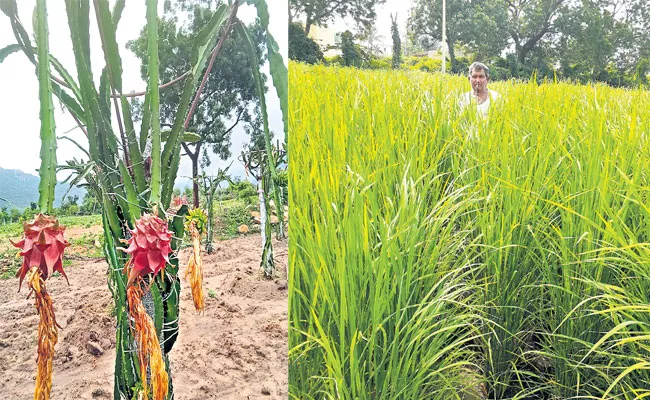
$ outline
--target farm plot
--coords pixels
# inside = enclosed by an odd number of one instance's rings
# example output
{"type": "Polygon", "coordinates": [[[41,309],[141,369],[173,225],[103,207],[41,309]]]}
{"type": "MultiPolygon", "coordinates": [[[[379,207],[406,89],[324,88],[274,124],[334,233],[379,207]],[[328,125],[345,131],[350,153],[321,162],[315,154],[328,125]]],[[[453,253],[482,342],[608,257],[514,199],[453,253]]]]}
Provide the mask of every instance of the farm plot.
{"type": "MultiPolygon", "coordinates": [[[[183,279],[179,306],[185,317],[180,322],[181,334],[176,347],[170,354],[173,372],[176,399],[230,399],[253,398],[282,399],[287,397],[287,293],[286,288],[287,240],[274,241],[277,276],[275,280],[262,279],[259,258],[261,243],[259,235],[247,235],[215,243],[215,253],[203,255],[204,271],[205,311],[200,314],[195,312],[190,285],[183,279]]],[[[57,321],[61,326],[53,362],[55,372],[51,396],[53,400],[78,399],[114,399],[115,339],[115,311],[110,292],[106,287],[108,265],[102,257],[91,258],[81,255],[94,252],[92,244],[82,252],[66,255],[66,267],[70,281],[69,287],[63,278],[53,279],[50,290],[57,299],[55,306],[57,321]]],[[[4,300],[0,307],[0,372],[6,378],[0,385],[3,398],[23,400],[33,399],[33,379],[36,373],[36,332],[33,327],[37,319],[37,313],[25,287],[17,294],[18,278],[0,278],[0,293],[4,300]]],[[[86,237],[101,238],[101,225],[78,226],[79,218],[63,220],[70,225],[66,233],[72,243],[86,237]]],[[[192,253],[189,247],[180,252],[181,263],[186,263],[192,253]]]]}
{"type": "Polygon", "coordinates": [[[650,122],[650,92],[566,83],[500,82],[489,85],[504,96],[485,121],[471,110],[458,110],[457,97],[470,88],[466,78],[409,72],[370,71],[291,64],[290,69],[290,191],[292,234],[289,262],[289,391],[292,398],[393,399],[498,399],[639,398],[650,395],[650,122]]]}

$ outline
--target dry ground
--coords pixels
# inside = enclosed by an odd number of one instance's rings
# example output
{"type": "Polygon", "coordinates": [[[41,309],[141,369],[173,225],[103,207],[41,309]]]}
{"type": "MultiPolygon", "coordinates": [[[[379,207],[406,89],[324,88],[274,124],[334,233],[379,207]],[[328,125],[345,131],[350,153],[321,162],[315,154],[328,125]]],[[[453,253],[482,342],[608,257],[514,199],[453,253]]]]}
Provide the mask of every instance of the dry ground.
{"type": "MultiPolygon", "coordinates": [[[[259,266],[261,243],[260,235],[250,235],[216,243],[217,251],[211,255],[203,253],[206,311],[200,316],[194,310],[188,283],[182,282],[180,332],[178,341],[170,354],[176,400],[238,399],[287,399],[287,393],[287,241],[273,241],[278,277],[274,280],[262,280],[259,266]]],[[[53,299],[57,320],[61,326],[54,363],[52,400],[112,399],[115,352],[115,321],[111,315],[112,299],[106,283],[107,263],[99,260],[73,260],[66,272],[70,280],[69,287],[62,276],[49,279],[47,285],[53,299]]],[[[32,299],[26,300],[28,290],[24,284],[19,294],[17,277],[0,281],[0,396],[5,399],[32,400],[36,366],[36,332],[38,317],[32,299]]],[[[181,251],[181,276],[189,256],[189,248],[181,251]]]]}

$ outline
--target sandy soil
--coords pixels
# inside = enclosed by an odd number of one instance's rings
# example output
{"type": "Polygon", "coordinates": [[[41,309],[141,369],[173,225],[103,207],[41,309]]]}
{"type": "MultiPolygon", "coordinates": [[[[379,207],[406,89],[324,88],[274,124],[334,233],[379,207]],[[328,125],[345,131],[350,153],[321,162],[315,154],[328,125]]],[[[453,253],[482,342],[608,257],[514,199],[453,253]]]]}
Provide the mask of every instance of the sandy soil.
{"type": "MultiPolygon", "coordinates": [[[[287,241],[273,242],[278,277],[274,280],[262,280],[259,266],[261,239],[257,234],[216,243],[217,251],[211,255],[203,254],[206,310],[201,316],[195,313],[187,281],[182,282],[180,335],[171,353],[172,375],[176,400],[227,399],[286,399],[288,379],[287,366],[287,241]]],[[[114,318],[110,316],[112,301],[106,282],[107,264],[102,260],[75,260],[66,272],[70,280],[70,287],[61,276],[47,280],[48,290],[53,298],[57,321],[61,325],[54,363],[52,400],[112,399],[115,352],[115,333],[114,318]]],[[[36,366],[36,343],[38,316],[32,299],[26,299],[28,291],[24,284],[19,294],[17,278],[0,281],[0,395],[3,399],[32,400],[36,366]]],[[[181,251],[181,275],[191,249],[181,251]]]]}

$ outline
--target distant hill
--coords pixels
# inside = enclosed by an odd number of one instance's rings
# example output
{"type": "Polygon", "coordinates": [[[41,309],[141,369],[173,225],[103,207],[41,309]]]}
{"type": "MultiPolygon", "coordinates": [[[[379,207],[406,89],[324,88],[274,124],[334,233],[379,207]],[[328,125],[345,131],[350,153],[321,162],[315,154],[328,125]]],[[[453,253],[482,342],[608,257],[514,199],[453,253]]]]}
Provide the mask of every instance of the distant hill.
{"type": "MultiPolygon", "coordinates": [[[[0,169],[0,198],[5,199],[10,202],[10,204],[0,199],[0,207],[8,206],[10,208],[14,206],[20,209],[30,206],[30,202],[38,202],[39,192],[38,193],[39,180],[38,176],[29,174],[18,170],[0,169]]],[[[55,189],[55,198],[54,207],[60,206],[61,200],[69,186],[68,183],[64,184],[58,183],[55,189]]],[[[80,197],[78,203],[80,205],[83,198],[86,192],[84,189],[75,187],[70,190],[67,197],[77,195],[80,197]]]]}

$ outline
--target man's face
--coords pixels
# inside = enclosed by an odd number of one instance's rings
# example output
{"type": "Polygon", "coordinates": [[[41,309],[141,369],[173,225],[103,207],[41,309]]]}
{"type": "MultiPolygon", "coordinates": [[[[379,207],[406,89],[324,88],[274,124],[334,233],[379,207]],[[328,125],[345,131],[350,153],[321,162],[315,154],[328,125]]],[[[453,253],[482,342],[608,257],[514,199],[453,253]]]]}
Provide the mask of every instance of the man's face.
{"type": "Polygon", "coordinates": [[[481,93],[485,91],[487,86],[488,78],[487,78],[484,70],[480,69],[474,69],[471,74],[469,79],[473,90],[476,93],[481,93]]]}

